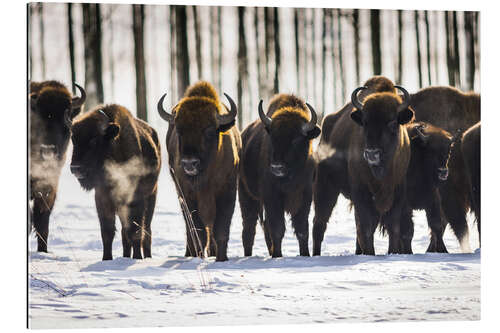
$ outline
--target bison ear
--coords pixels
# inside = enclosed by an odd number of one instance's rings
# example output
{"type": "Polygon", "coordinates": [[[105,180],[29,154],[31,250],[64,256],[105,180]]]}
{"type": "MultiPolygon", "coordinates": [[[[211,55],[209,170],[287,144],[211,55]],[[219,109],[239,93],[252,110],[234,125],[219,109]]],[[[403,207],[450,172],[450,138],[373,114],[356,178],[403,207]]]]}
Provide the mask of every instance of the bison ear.
{"type": "Polygon", "coordinates": [[[363,126],[363,115],[361,111],[357,109],[355,111],[351,112],[350,117],[351,115],[352,120],[354,120],[359,126],[363,126]]]}
{"type": "Polygon", "coordinates": [[[414,115],[414,111],[409,107],[399,112],[398,111],[397,119],[399,124],[403,125],[409,122],[413,119],[414,115]]]}
{"type": "Polygon", "coordinates": [[[111,140],[118,136],[120,130],[120,126],[118,124],[114,123],[109,123],[109,124],[105,131],[104,138],[107,140],[111,140]]]}
{"type": "Polygon", "coordinates": [[[306,138],[309,140],[313,139],[319,136],[321,132],[321,130],[319,126],[317,125],[315,125],[311,130],[307,132],[306,138]]]}
{"type": "Polygon", "coordinates": [[[235,124],[235,119],[232,120],[232,121],[227,124],[219,125],[218,130],[220,132],[225,132],[231,129],[235,124]]]}

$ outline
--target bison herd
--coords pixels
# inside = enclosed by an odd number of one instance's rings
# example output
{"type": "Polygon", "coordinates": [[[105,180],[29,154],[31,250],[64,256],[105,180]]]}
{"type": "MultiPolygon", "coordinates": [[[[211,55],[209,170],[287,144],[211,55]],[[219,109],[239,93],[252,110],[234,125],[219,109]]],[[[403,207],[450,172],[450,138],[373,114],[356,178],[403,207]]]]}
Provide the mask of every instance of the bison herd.
{"type": "MultiPolygon", "coordinates": [[[[165,93],[157,104],[159,114],[168,124],[166,139],[169,172],[174,182],[185,222],[187,239],[185,256],[215,256],[217,261],[226,261],[230,227],[238,193],[243,225],[242,242],[245,256],[251,256],[258,219],[262,227],[270,257],[282,257],[281,246],[285,231],[285,213],[290,216],[301,256],[309,256],[309,213],[314,202],[312,255],[319,255],[327,225],[340,193],[352,202],[356,226],[355,254],[375,255],[374,234],[377,228],[389,236],[388,254],[412,254],[413,210],[425,210],[431,237],[427,252],[448,252],[442,238],[448,223],[464,250],[468,249],[468,230],[466,215],[469,209],[475,214],[480,235],[480,95],[472,93],[464,93],[452,87],[428,87],[413,94],[384,77],[376,75],[352,92],[351,99],[340,111],[324,117],[321,128],[317,124],[317,114],[313,107],[295,95],[277,94],[267,103],[261,100],[258,107],[259,119],[248,125],[241,134],[236,127],[237,105],[228,94],[224,94],[229,106],[224,104],[211,83],[200,81],[189,87],[180,101],[167,112],[164,107],[165,93]],[[320,143],[313,150],[313,140],[318,137],[320,143]]],[[[161,149],[156,131],[146,123],[132,116],[129,110],[117,104],[99,105],[78,117],[86,98],[85,90],[77,85],[81,97],[73,96],[66,86],[56,81],[31,82],[29,91],[30,149],[29,157],[30,221],[37,236],[38,251],[47,252],[50,214],[54,205],[60,175],[69,141],[74,145],[70,169],[85,191],[94,190],[103,246],[103,260],[111,260],[116,216],[120,219],[124,257],[151,257],[152,223],[161,166],[161,149]]]]}

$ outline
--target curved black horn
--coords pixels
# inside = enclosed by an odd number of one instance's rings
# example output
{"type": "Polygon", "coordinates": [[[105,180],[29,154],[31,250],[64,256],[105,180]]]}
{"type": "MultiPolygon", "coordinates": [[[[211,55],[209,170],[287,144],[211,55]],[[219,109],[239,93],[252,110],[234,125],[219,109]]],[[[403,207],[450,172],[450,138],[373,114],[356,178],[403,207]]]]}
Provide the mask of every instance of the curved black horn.
{"type": "Polygon", "coordinates": [[[394,87],[398,89],[402,92],[403,92],[404,98],[402,103],[399,107],[398,109],[401,110],[403,110],[409,107],[410,103],[410,95],[406,89],[400,86],[396,85],[394,87]]]}
{"type": "Polygon", "coordinates": [[[354,106],[357,109],[361,111],[363,108],[363,106],[358,99],[358,97],[357,95],[359,91],[364,90],[369,88],[363,86],[361,87],[359,87],[354,90],[351,95],[351,102],[354,106]]]}
{"type": "Polygon", "coordinates": [[[86,93],[84,89],[82,87],[75,83],[73,83],[78,89],[80,92],[81,97],[73,97],[72,100],[72,108],[75,109],[80,108],[84,103],[86,99],[86,93]]]}
{"type": "Polygon", "coordinates": [[[232,99],[228,94],[224,93],[225,96],[229,102],[230,106],[230,110],[229,113],[221,115],[217,115],[218,123],[219,121],[219,126],[224,125],[226,125],[232,122],[233,122],[237,115],[237,107],[235,103],[232,99]]]}
{"type": "Polygon", "coordinates": [[[161,118],[170,123],[173,122],[174,118],[173,115],[170,114],[164,110],[163,106],[163,102],[167,94],[166,92],[160,99],[157,105],[157,109],[159,114],[161,118]]]}
{"type": "Polygon", "coordinates": [[[261,98],[258,108],[259,116],[265,127],[270,128],[272,121],[272,119],[266,115],[263,109],[263,101],[261,98]]]}
{"type": "Polygon", "coordinates": [[[311,117],[310,121],[303,125],[302,130],[303,134],[306,135],[307,135],[307,133],[315,127],[317,120],[317,115],[314,109],[310,104],[306,103],[307,106],[310,111],[311,115],[311,117]]]}

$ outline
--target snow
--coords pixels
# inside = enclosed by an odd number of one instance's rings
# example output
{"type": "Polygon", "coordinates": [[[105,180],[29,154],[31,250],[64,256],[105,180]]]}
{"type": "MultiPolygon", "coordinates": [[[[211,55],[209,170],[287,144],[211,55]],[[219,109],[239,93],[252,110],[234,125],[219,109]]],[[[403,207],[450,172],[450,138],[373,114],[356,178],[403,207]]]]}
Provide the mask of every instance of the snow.
{"type": "MultiPolygon", "coordinates": [[[[121,237],[119,220],[113,247],[114,260],[103,262],[100,231],[92,192],[84,192],[70,172],[67,160],[61,177],[58,197],[51,217],[48,255],[36,253],[36,238],[31,234],[29,241],[29,320],[31,328],[66,328],[274,324],[395,321],[430,320],[480,320],[480,249],[470,253],[461,253],[459,244],[448,227],[444,239],[450,254],[424,254],[430,238],[424,213],[416,212],[415,219],[414,255],[387,255],[387,240],[377,233],[375,244],[377,256],[355,256],[355,220],[346,199],[340,198],[328,225],[321,257],[302,258],[298,256],[298,245],[289,222],[283,245],[284,258],[273,259],[268,256],[262,231],[258,228],[252,257],[244,257],[241,239],[241,217],[238,204],[235,209],[228,248],[229,261],[220,263],[213,259],[185,258],[185,227],[173,185],[164,163],[160,178],[159,194],[152,224],[153,240],[152,249],[153,259],[137,260],[121,257],[121,237]]],[[[478,249],[478,232],[472,216],[468,216],[471,248],[478,249]]]]}

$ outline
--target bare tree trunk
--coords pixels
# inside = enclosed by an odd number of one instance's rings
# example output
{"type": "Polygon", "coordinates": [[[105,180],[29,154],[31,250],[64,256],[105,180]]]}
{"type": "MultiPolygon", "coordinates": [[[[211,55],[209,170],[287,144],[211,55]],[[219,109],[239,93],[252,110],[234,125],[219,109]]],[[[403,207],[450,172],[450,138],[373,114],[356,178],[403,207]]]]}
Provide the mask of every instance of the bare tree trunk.
{"type": "Polygon", "coordinates": [[[74,47],[73,23],[72,12],[72,3],[68,3],[67,6],[68,31],[68,41],[70,61],[70,65],[72,93],[74,94],[75,92],[75,87],[73,84],[76,80],[75,62],[74,47]]]}
{"type": "Polygon", "coordinates": [[[199,20],[197,8],[197,6],[192,6],[195,35],[196,45],[196,53],[197,65],[198,77],[200,80],[203,76],[202,67],[202,63],[201,42],[201,36],[199,20]]]}
{"type": "Polygon", "coordinates": [[[380,10],[370,10],[371,16],[370,15],[371,20],[371,34],[373,67],[373,71],[374,75],[380,75],[382,71],[381,55],[380,36],[380,10]]]}
{"type": "Polygon", "coordinates": [[[101,26],[100,4],[82,4],[83,18],[84,49],[85,57],[85,88],[87,95],[86,104],[92,107],[103,102],[104,98],[103,90],[102,75],[101,26]]]}
{"type": "Polygon", "coordinates": [[[177,96],[177,86],[176,77],[177,79],[176,70],[177,65],[176,58],[176,14],[175,5],[171,5],[169,8],[170,32],[170,91],[172,95],[172,101],[176,101],[183,95],[177,96]]]}
{"type": "Polygon", "coordinates": [[[359,22],[359,9],[354,9],[353,12],[353,18],[354,42],[355,63],[356,77],[356,84],[360,84],[361,83],[360,74],[360,69],[359,48],[360,41],[359,22]]]}
{"type": "Polygon", "coordinates": [[[219,91],[222,91],[222,82],[223,74],[222,76],[223,57],[222,52],[223,48],[222,33],[222,7],[218,5],[217,10],[217,16],[218,38],[218,68],[219,72],[218,79],[218,87],[219,91]]]}
{"type": "Polygon", "coordinates": [[[308,26],[307,9],[302,9],[303,16],[302,14],[303,28],[303,41],[302,45],[303,51],[303,72],[304,86],[303,97],[308,99],[310,95],[309,93],[310,89],[309,78],[309,64],[310,56],[308,53],[307,40],[308,42],[308,26]]]}
{"type": "Polygon", "coordinates": [[[33,14],[33,10],[32,8],[34,4],[33,3],[29,3],[27,7],[27,17],[28,39],[28,76],[29,74],[28,80],[30,81],[32,80],[33,72],[33,54],[32,47],[33,41],[32,34],[33,14]]]}
{"type": "MultiPolygon", "coordinates": [[[[112,14],[113,12],[113,7],[111,7],[109,14],[109,47],[110,47],[109,51],[110,53],[109,57],[110,75],[110,82],[111,90],[110,97],[111,95],[111,100],[115,100],[115,67],[114,60],[115,62],[114,51],[114,27],[112,14]]],[[[110,5],[113,6],[115,5],[110,5]]]]}
{"type": "Polygon", "coordinates": [[[465,41],[466,55],[466,90],[474,90],[475,61],[475,57],[474,32],[473,27],[474,23],[473,12],[464,12],[465,20],[465,35],[466,43],[465,41]]]}
{"type": "Polygon", "coordinates": [[[312,86],[313,90],[313,100],[315,104],[318,99],[317,92],[317,75],[316,68],[317,70],[316,53],[316,43],[315,22],[316,8],[311,8],[311,19],[310,23],[311,33],[311,52],[312,66],[313,82],[312,86]]]}
{"type": "Polygon", "coordinates": [[[398,84],[402,84],[403,76],[403,49],[402,45],[403,43],[402,38],[403,32],[402,34],[403,28],[403,20],[402,16],[403,12],[402,10],[398,10],[397,12],[398,24],[398,68],[396,82],[398,84]]]}
{"type": "Polygon", "coordinates": [[[329,23],[329,19],[328,10],[330,9],[324,8],[322,11],[323,18],[322,23],[322,51],[321,60],[322,78],[321,83],[322,90],[321,94],[322,96],[321,110],[319,115],[320,121],[323,117],[325,112],[326,106],[326,55],[327,47],[326,43],[327,27],[329,23]]]}
{"type": "Polygon", "coordinates": [[[134,45],[135,66],[136,78],[136,101],[137,117],[147,122],[146,83],[144,49],[144,5],[133,5],[133,23],[134,45]]]}
{"type": "Polygon", "coordinates": [[[346,95],[346,81],[344,71],[344,66],[342,52],[342,21],[341,23],[342,14],[341,9],[337,9],[338,14],[338,18],[337,22],[338,26],[338,52],[339,68],[341,87],[341,91],[342,101],[345,101],[346,95]]]}
{"type": "Polygon", "coordinates": [[[450,14],[447,10],[444,14],[445,16],[446,41],[447,59],[447,67],[448,71],[449,85],[454,86],[455,86],[454,64],[453,49],[451,34],[450,22],[449,18],[450,14]]]}
{"type": "Polygon", "coordinates": [[[272,90],[271,87],[271,67],[273,47],[273,41],[274,43],[273,34],[274,25],[273,22],[273,13],[271,7],[265,7],[264,10],[265,34],[265,50],[266,58],[265,56],[266,64],[266,80],[265,78],[266,86],[265,84],[266,90],[266,98],[269,98],[272,90]]]}
{"type": "Polygon", "coordinates": [[[217,75],[218,77],[217,64],[218,66],[216,50],[217,46],[217,7],[210,7],[210,48],[211,70],[211,76],[212,82],[214,86],[218,87],[218,80],[217,75]]]}
{"type": "Polygon", "coordinates": [[[460,72],[460,63],[459,59],[460,59],[459,51],[458,30],[457,16],[457,12],[453,11],[453,34],[454,56],[454,69],[455,81],[458,87],[462,86],[461,85],[460,72]]]}
{"type": "Polygon", "coordinates": [[[337,90],[338,92],[337,85],[337,58],[338,60],[337,53],[338,53],[335,35],[335,29],[336,31],[335,22],[335,17],[336,17],[335,13],[333,9],[330,9],[331,19],[331,28],[330,32],[331,46],[332,61],[333,77],[333,100],[334,108],[336,109],[338,103],[337,102],[337,90]]]}
{"type": "Polygon", "coordinates": [[[244,20],[245,14],[245,7],[238,7],[238,29],[239,33],[238,56],[238,79],[237,83],[238,103],[238,128],[241,130],[243,127],[243,91],[244,87],[248,87],[248,69],[247,48],[246,43],[245,24],[244,20]]]}
{"type": "Polygon", "coordinates": [[[426,41],[427,45],[426,50],[427,48],[427,59],[428,79],[428,86],[432,85],[431,72],[431,54],[430,47],[431,49],[430,36],[430,28],[428,16],[428,10],[424,11],[424,17],[426,29],[426,41]]]}
{"type": "Polygon", "coordinates": [[[294,25],[295,41],[295,45],[296,67],[296,82],[297,86],[296,88],[297,94],[301,95],[300,94],[300,54],[299,33],[299,9],[295,8],[294,9],[294,25]]]}
{"type": "Polygon", "coordinates": [[[480,24],[479,20],[480,12],[475,12],[474,14],[474,18],[473,23],[474,21],[473,29],[474,33],[473,36],[475,52],[475,56],[474,54],[475,60],[476,69],[479,73],[480,71],[480,24]]]}
{"type": "Polygon", "coordinates": [[[41,63],[41,71],[42,77],[45,81],[47,79],[46,74],[46,63],[45,54],[44,29],[44,22],[43,7],[43,3],[38,3],[39,21],[40,41],[41,63]]]}
{"type": "Polygon", "coordinates": [[[189,85],[189,56],[188,52],[187,31],[187,23],[186,6],[179,5],[175,7],[176,15],[176,33],[177,55],[176,53],[178,65],[177,71],[178,93],[179,96],[182,96],[189,85]]]}
{"type": "Polygon", "coordinates": [[[423,85],[422,80],[422,70],[421,51],[420,44],[419,23],[419,14],[418,10],[414,10],[415,30],[416,34],[417,64],[418,74],[419,86],[420,89],[423,85]]]}
{"type": "Polygon", "coordinates": [[[279,24],[278,7],[274,7],[273,30],[274,36],[274,57],[275,63],[274,86],[274,94],[280,93],[279,92],[279,78],[281,50],[280,51],[279,24]]]}
{"type": "Polygon", "coordinates": [[[257,84],[258,88],[259,98],[263,98],[263,88],[262,81],[264,77],[263,68],[261,61],[261,55],[262,49],[260,45],[261,45],[261,39],[259,35],[259,21],[260,23],[259,14],[259,9],[258,7],[254,7],[254,16],[255,38],[256,43],[255,48],[256,54],[257,76],[257,84]]]}

